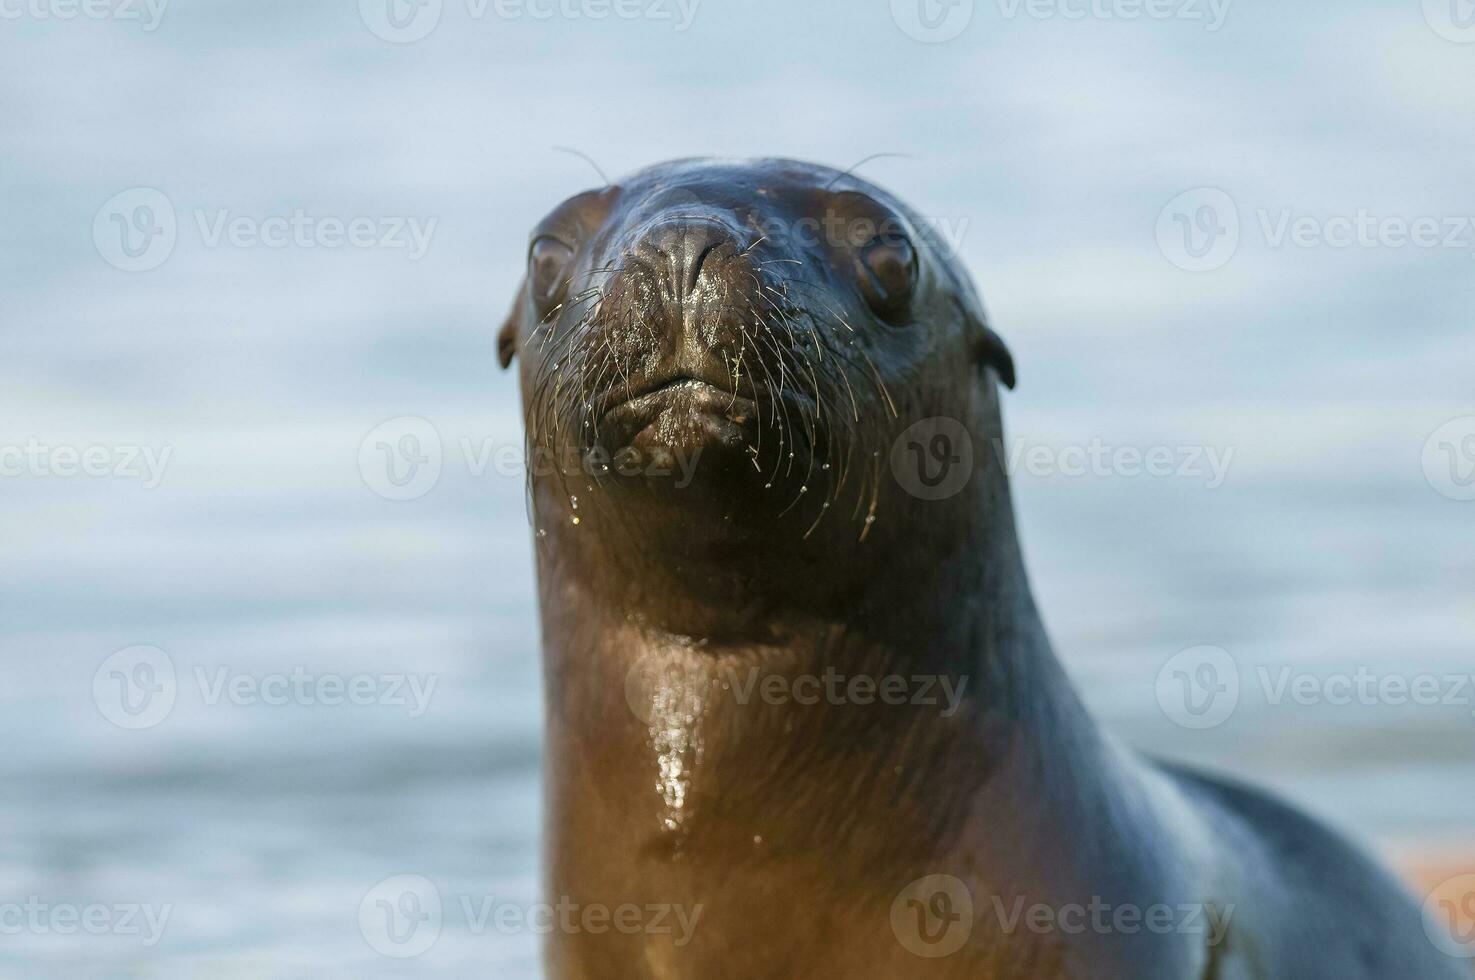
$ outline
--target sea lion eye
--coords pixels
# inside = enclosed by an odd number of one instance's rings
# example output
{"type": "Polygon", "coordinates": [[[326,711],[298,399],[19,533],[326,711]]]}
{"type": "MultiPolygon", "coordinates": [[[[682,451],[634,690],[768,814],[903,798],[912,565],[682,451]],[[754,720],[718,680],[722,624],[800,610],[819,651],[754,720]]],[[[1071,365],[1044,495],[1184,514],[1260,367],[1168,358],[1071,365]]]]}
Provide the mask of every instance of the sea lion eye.
{"type": "Polygon", "coordinates": [[[532,245],[529,254],[529,284],[532,296],[541,305],[552,299],[560,290],[565,283],[567,272],[573,257],[573,249],[561,240],[547,235],[539,237],[532,245]]]}
{"type": "Polygon", "coordinates": [[[894,320],[904,313],[917,283],[917,256],[911,243],[901,234],[890,234],[877,237],[861,249],[860,257],[866,273],[861,280],[862,291],[871,307],[885,319],[894,320]]]}

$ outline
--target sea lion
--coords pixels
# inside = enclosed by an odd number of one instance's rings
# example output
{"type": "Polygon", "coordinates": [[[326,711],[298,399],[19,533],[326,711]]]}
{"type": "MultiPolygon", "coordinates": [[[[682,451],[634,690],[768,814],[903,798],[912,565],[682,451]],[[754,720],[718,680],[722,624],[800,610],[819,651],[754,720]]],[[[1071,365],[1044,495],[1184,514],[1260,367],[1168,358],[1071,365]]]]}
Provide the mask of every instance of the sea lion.
{"type": "Polygon", "coordinates": [[[526,279],[498,342],[504,367],[518,357],[528,436],[545,665],[548,887],[565,911],[547,946],[548,975],[559,980],[602,978],[1105,978],[1109,980],[1439,978],[1463,975],[1426,937],[1418,910],[1388,875],[1326,830],[1259,792],[1150,761],[1112,741],[1090,719],[1055,658],[1028,588],[1004,466],[982,448],[1001,443],[1000,388],[1014,386],[1014,363],[954,255],[895,197],[847,173],[789,160],[690,160],[659,165],[561,204],[531,234],[526,279]]]}

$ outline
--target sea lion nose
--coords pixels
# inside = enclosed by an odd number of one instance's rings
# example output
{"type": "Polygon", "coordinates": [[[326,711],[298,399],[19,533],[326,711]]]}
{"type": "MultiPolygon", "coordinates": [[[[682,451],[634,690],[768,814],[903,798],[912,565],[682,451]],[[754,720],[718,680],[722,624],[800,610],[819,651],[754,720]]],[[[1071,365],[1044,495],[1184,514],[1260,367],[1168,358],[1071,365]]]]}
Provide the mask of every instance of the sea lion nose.
{"type": "Polygon", "coordinates": [[[702,215],[678,215],[665,217],[645,229],[634,250],[638,258],[653,270],[664,272],[673,288],[674,295],[683,298],[695,291],[699,283],[720,263],[712,260],[735,255],[742,247],[738,232],[722,220],[702,215]]]}

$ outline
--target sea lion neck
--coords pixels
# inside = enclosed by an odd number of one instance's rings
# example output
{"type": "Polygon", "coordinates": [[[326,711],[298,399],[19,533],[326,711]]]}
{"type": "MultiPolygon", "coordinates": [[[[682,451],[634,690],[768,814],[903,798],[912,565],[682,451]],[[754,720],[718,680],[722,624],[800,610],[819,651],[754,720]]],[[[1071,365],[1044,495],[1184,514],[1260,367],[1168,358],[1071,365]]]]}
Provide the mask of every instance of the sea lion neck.
{"type": "Polygon", "coordinates": [[[766,531],[736,533],[700,511],[633,515],[616,499],[602,498],[597,491],[574,500],[548,487],[536,490],[537,548],[545,612],[573,602],[582,617],[597,617],[607,624],[628,623],[677,641],[740,649],[803,644],[841,625],[896,648],[898,658],[931,656],[925,647],[948,648],[975,625],[1031,631],[1038,626],[1028,591],[1004,475],[985,466],[977,473],[977,485],[956,500],[930,504],[873,525],[863,539],[848,525],[804,538],[801,525],[778,523],[766,531]],[[973,615],[959,617],[960,606],[973,615]]]}
{"type": "MultiPolygon", "coordinates": [[[[712,605],[714,597],[660,574],[646,579],[636,566],[621,585],[582,555],[603,540],[591,537],[570,545],[582,524],[539,537],[551,791],[555,808],[576,808],[631,849],[633,861],[726,861],[760,842],[775,853],[849,846],[860,861],[907,863],[963,832],[980,792],[1001,773],[1032,769],[1024,754],[1048,755],[1055,739],[1070,738],[1081,720],[1055,664],[1026,584],[1006,507],[957,525],[980,531],[957,536],[948,552],[910,559],[895,549],[886,572],[854,592],[817,603],[756,592],[753,609],[737,616],[712,605]],[[920,755],[954,773],[922,810],[905,803],[920,755]],[[602,772],[597,801],[589,797],[582,773],[602,772]]],[[[883,534],[876,545],[897,547],[883,534]]]]}

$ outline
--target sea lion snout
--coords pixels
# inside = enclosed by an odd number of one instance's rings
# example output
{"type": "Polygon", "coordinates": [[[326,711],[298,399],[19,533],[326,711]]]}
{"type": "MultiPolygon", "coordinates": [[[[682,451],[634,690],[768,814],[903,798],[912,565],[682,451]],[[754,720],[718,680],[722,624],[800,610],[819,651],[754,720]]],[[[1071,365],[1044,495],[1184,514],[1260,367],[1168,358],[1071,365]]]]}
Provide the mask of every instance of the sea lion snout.
{"type": "Polygon", "coordinates": [[[687,213],[664,214],[640,227],[624,250],[633,260],[658,276],[665,275],[672,297],[688,300],[701,283],[703,276],[724,276],[730,280],[750,274],[754,271],[738,259],[752,246],[751,236],[739,229],[734,221],[716,213],[687,213]]]}
{"type": "Polygon", "coordinates": [[[610,395],[621,391],[628,398],[686,379],[695,379],[733,394],[755,395],[753,374],[744,375],[743,362],[756,357],[754,336],[765,308],[765,294],[775,289],[753,253],[754,237],[731,217],[710,209],[699,211],[686,208],[661,213],[615,236],[607,251],[605,297],[591,317],[586,343],[609,343],[627,355],[626,370],[607,379],[610,395]]]}
{"type": "Polygon", "coordinates": [[[760,349],[758,338],[780,283],[769,278],[754,250],[758,238],[728,213],[685,205],[616,228],[605,248],[599,286],[603,295],[589,316],[578,350],[606,351],[618,367],[592,379],[591,441],[612,454],[630,446],[648,457],[663,459],[671,452],[727,450],[746,460],[759,440],[760,409],[755,399],[767,398],[773,406],[784,393],[767,389],[757,366],[760,357],[798,356],[787,338],[766,337],[760,349]]]}

